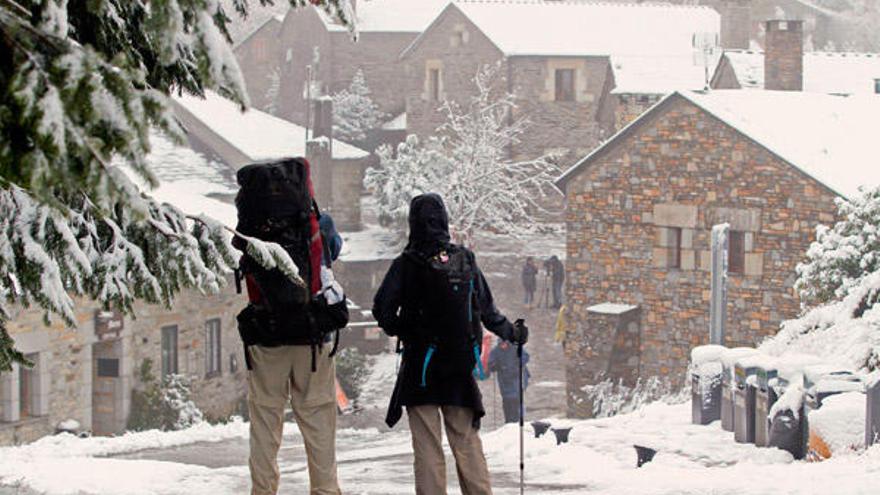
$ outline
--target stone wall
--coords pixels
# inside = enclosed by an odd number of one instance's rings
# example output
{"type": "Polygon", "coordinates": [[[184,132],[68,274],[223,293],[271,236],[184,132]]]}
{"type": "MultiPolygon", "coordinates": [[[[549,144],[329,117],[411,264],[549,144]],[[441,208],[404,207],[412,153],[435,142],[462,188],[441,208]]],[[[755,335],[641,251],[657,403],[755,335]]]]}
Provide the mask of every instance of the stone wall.
{"type": "Polygon", "coordinates": [[[655,94],[615,94],[611,96],[615,102],[614,123],[614,130],[619,131],[632,122],[646,111],[656,104],[663,96],[655,94]]]}
{"type": "Polygon", "coordinates": [[[418,44],[404,55],[407,126],[408,133],[426,137],[434,134],[437,127],[445,121],[445,115],[438,110],[445,98],[461,103],[476,93],[473,78],[484,64],[500,64],[501,91],[507,91],[507,67],[502,54],[489,39],[456,9],[448,9],[420,39],[418,44]],[[440,70],[440,102],[429,98],[427,76],[430,69],[440,70]]]}
{"type": "Polygon", "coordinates": [[[568,415],[572,417],[592,417],[594,407],[593,398],[585,392],[585,387],[606,380],[632,388],[638,381],[641,362],[640,357],[641,335],[641,310],[635,306],[629,306],[625,310],[609,312],[595,306],[586,309],[589,319],[584,325],[575,327],[574,332],[569,335],[565,348],[566,360],[566,382],[568,402],[568,415]]]}
{"type": "Polygon", "coordinates": [[[282,23],[276,17],[272,17],[234,48],[234,52],[246,84],[251,106],[268,112],[270,105],[276,102],[270,102],[269,91],[273,84],[280,84],[281,44],[277,42],[280,28],[282,23]]]}
{"type": "Polygon", "coordinates": [[[517,98],[517,107],[513,118],[526,117],[530,123],[528,130],[521,138],[521,143],[512,150],[514,157],[533,157],[549,151],[560,152],[563,167],[567,166],[590,152],[599,141],[600,131],[598,112],[606,85],[608,57],[513,57],[509,61],[513,92],[517,98]],[[575,73],[575,101],[555,101],[555,69],[573,69],[575,73]]]}
{"type": "Polygon", "coordinates": [[[161,327],[175,325],[178,329],[178,372],[191,378],[194,401],[209,417],[225,417],[235,412],[246,391],[246,376],[241,342],[238,336],[235,316],[246,302],[245,296],[236,294],[232,280],[219,295],[205,296],[190,290],[180,294],[171,310],[161,306],[138,304],[135,309],[136,318],[125,318],[123,331],[116,337],[102,341],[96,332],[95,317],[100,308],[88,300],[77,300],[77,328],[68,328],[58,321],[46,328],[39,310],[15,308],[9,330],[18,348],[27,354],[36,356],[36,381],[42,384],[43,398],[37,398],[32,417],[12,417],[12,407],[18,408],[18,370],[0,374],[0,400],[0,414],[0,445],[25,443],[54,432],[59,423],[68,419],[75,419],[84,430],[110,428],[109,434],[124,431],[130,409],[131,389],[139,386],[137,372],[144,359],[151,359],[155,376],[161,375],[161,327]],[[219,318],[221,327],[220,372],[206,373],[206,321],[219,318]],[[110,390],[96,388],[96,357],[113,357],[119,360],[119,374],[110,390]],[[113,397],[103,405],[110,408],[108,420],[97,425],[96,393],[107,392],[113,397]]]}
{"type": "Polygon", "coordinates": [[[282,79],[279,116],[300,124],[306,124],[306,106],[303,94],[306,78],[306,66],[313,63],[315,47],[320,55],[315,76],[322,94],[329,95],[348,87],[357,70],[362,70],[374,100],[389,119],[403,111],[405,106],[403,89],[405,85],[403,67],[398,55],[416,38],[416,33],[394,32],[364,32],[360,34],[357,42],[352,41],[350,33],[343,31],[329,31],[312,7],[290,10],[280,31],[282,79]]]}
{"type": "MultiPolygon", "coordinates": [[[[592,317],[585,308],[606,301],[636,305],[641,308],[641,375],[666,376],[679,383],[683,378],[690,348],[708,341],[710,282],[710,230],[713,224],[730,221],[733,229],[745,232],[745,274],[730,274],[726,342],[729,346],[754,345],[767,335],[774,334],[783,320],[797,316],[800,302],[792,287],[796,277],[795,269],[814,237],[816,225],[835,222],[834,194],[753,142],[680,97],[674,97],[607,148],[567,184],[567,292],[573,327],[580,333],[590,328],[592,317]],[[681,268],[669,268],[670,229],[681,229],[681,268]]],[[[587,356],[571,356],[576,362],[587,356]]]]}
{"type": "Polygon", "coordinates": [[[419,41],[418,45],[405,55],[407,82],[407,131],[424,137],[431,135],[445,120],[443,112],[438,111],[443,99],[464,103],[477,92],[473,80],[481,66],[498,63],[499,69],[498,91],[512,92],[516,97],[517,108],[511,118],[526,117],[530,123],[528,130],[511,152],[515,158],[531,158],[550,151],[559,152],[563,165],[568,165],[590,151],[597,144],[601,134],[599,120],[600,101],[608,88],[608,57],[532,57],[520,56],[507,58],[487,37],[457,10],[449,9],[419,41]],[[555,69],[571,69],[575,71],[575,101],[555,101],[555,69]],[[440,101],[431,101],[428,92],[428,74],[430,69],[439,69],[441,73],[440,101]]]}

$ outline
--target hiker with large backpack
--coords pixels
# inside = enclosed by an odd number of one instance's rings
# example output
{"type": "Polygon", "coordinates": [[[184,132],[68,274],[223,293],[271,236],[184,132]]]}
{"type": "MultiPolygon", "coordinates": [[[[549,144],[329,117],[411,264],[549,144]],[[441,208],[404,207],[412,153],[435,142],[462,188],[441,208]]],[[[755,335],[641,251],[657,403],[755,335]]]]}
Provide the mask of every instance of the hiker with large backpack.
{"type": "Polygon", "coordinates": [[[237,235],[232,244],[243,252],[237,276],[244,275],[250,304],[238,315],[239,330],[244,344],[245,361],[248,369],[248,404],[250,419],[250,467],[253,495],[276,495],[280,476],[277,461],[281,441],[285,406],[290,403],[305,445],[312,494],[340,494],[335,453],[336,416],[334,356],[340,331],[348,322],[347,306],[342,289],[333,277],[330,265],[341,248],[341,242],[329,216],[321,214],[316,204],[307,161],[302,158],[250,164],[236,172],[240,190],[236,198],[238,217],[237,235]],[[277,268],[267,270],[247,254],[248,237],[278,243],[294,261],[300,277],[294,280],[277,268]]]}
{"type": "Polygon", "coordinates": [[[441,423],[445,429],[455,460],[462,493],[473,495],[492,494],[488,470],[478,431],[481,419],[485,414],[475,377],[483,374],[480,352],[483,325],[501,338],[522,345],[528,340],[528,330],[522,320],[512,323],[496,309],[491,291],[470,250],[450,242],[447,213],[440,195],[426,194],[412,199],[409,215],[409,242],[402,255],[395,259],[375,297],[373,313],[384,332],[401,340],[403,351],[402,363],[385,422],[392,427],[399,421],[406,407],[412,437],[416,490],[417,494],[441,495],[446,493],[446,473],[441,423]]]}

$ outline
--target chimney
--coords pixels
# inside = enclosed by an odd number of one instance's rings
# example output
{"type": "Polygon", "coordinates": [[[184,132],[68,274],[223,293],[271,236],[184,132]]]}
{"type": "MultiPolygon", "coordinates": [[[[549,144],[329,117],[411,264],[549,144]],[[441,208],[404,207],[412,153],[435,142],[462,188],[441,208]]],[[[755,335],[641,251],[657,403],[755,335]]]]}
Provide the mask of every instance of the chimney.
{"type": "Polygon", "coordinates": [[[752,27],[751,14],[752,7],[751,0],[718,0],[712,3],[721,16],[721,48],[731,50],[746,50],[750,48],[752,27]]]}
{"type": "Polygon", "coordinates": [[[328,139],[332,138],[332,108],[333,102],[330,97],[325,96],[313,100],[313,115],[312,138],[327,137],[328,139]]]}
{"type": "Polygon", "coordinates": [[[768,20],[766,24],[765,55],[764,66],[765,90],[803,91],[803,21],[781,20],[768,20]]]}

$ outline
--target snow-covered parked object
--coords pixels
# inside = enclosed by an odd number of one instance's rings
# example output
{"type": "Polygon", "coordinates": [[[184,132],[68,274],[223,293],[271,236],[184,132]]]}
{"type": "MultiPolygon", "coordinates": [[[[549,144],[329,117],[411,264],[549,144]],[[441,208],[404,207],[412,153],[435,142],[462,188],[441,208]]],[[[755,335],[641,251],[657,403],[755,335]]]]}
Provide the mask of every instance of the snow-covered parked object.
{"type": "Polygon", "coordinates": [[[81,428],[81,424],[77,420],[71,419],[67,419],[58,423],[55,430],[56,434],[63,433],[68,433],[76,435],[81,428]]]}
{"type": "Polygon", "coordinates": [[[726,431],[734,431],[734,392],[735,388],[734,375],[734,365],[736,361],[742,357],[754,354],[758,351],[754,348],[742,347],[727,349],[721,352],[720,357],[722,365],[722,380],[721,421],[722,428],[726,431]]]}
{"type": "Polygon", "coordinates": [[[727,348],[717,345],[706,345],[695,347],[691,352],[691,362],[689,372],[691,376],[692,387],[692,423],[697,424],[708,424],[717,420],[721,419],[722,395],[723,389],[721,356],[727,348]]]}
{"type": "Polygon", "coordinates": [[[850,451],[862,450],[865,446],[866,395],[859,392],[850,392],[828,397],[820,408],[809,412],[808,421],[810,430],[809,435],[809,445],[811,459],[816,460],[826,459],[850,451]]]}
{"type": "Polygon", "coordinates": [[[706,345],[694,347],[691,351],[691,363],[695,366],[699,366],[706,363],[713,362],[721,363],[721,358],[724,352],[728,350],[725,346],[710,344],[711,345],[706,345]]]}

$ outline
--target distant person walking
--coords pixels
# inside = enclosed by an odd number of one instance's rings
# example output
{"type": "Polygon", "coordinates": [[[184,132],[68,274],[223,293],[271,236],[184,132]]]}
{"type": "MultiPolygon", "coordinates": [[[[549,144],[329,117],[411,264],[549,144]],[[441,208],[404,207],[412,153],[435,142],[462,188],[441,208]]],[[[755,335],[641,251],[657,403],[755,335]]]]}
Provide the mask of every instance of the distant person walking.
{"type": "MultiPolygon", "coordinates": [[[[502,340],[496,346],[489,355],[488,368],[490,372],[495,372],[502,401],[505,423],[518,423],[520,418],[519,401],[519,364],[517,360],[517,351],[516,347],[507,342],[502,340]]],[[[523,370],[523,392],[527,388],[530,376],[527,364],[530,358],[529,353],[523,350],[522,358],[523,370]]]]}
{"type": "Polygon", "coordinates": [[[559,258],[555,255],[554,255],[544,262],[544,267],[547,275],[551,278],[553,299],[552,308],[559,309],[562,304],[562,290],[565,278],[565,269],[563,264],[559,258]]]}
{"type": "Polygon", "coordinates": [[[527,257],[527,258],[523,267],[521,276],[524,293],[524,304],[530,308],[534,302],[534,297],[537,286],[537,279],[538,269],[532,257],[527,257]]]}
{"type": "Polygon", "coordinates": [[[406,409],[412,436],[416,495],[443,495],[447,493],[445,458],[442,443],[443,425],[455,459],[461,492],[470,495],[488,495],[492,493],[488,469],[478,431],[481,419],[485,413],[474,374],[483,372],[480,363],[481,324],[503,339],[522,345],[528,340],[528,329],[520,319],[514,325],[496,309],[491,291],[470,250],[450,242],[447,213],[440,195],[426,194],[412,199],[409,215],[409,242],[402,255],[394,260],[374,299],[373,313],[380,327],[389,335],[399,337],[404,345],[402,362],[385,423],[393,427],[406,409]]]}

